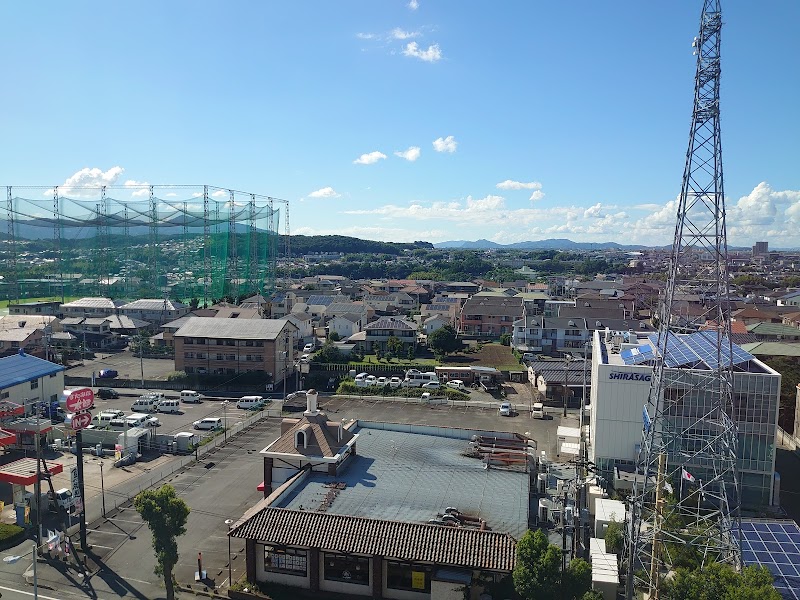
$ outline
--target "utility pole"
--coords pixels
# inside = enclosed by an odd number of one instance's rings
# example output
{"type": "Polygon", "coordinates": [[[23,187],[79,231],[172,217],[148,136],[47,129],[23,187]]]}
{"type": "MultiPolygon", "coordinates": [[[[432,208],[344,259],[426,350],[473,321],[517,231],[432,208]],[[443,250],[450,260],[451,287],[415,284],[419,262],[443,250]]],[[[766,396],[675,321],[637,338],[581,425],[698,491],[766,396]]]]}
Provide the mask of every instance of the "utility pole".
{"type": "Polygon", "coordinates": [[[567,416],[568,396],[569,394],[568,381],[569,367],[571,360],[571,356],[566,354],[565,361],[564,386],[564,396],[563,413],[563,417],[566,418],[567,416]]]}

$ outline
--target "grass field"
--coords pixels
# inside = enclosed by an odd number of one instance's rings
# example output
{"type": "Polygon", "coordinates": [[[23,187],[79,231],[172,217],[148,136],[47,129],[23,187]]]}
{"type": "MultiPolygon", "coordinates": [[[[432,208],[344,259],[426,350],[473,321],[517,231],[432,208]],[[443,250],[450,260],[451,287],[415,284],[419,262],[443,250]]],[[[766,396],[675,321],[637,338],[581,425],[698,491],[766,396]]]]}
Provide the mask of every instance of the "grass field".
{"type": "MultiPolygon", "coordinates": [[[[51,296],[49,297],[40,297],[24,298],[19,301],[27,303],[31,302],[50,301],[62,301],[61,296],[51,296]]],[[[0,309],[7,309],[10,300],[0,300],[0,309]]],[[[64,302],[70,302],[79,299],[79,297],[68,296],[64,298],[64,302]]]]}
{"type": "Polygon", "coordinates": [[[493,367],[499,370],[519,370],[524,368],[513,355],[510,347],[502,345],[498,343],[484,344],[479,350],[469,353],[459,353],[446,357],[444,364],[458,366],[469,366],[471,365],[493,367]]]}

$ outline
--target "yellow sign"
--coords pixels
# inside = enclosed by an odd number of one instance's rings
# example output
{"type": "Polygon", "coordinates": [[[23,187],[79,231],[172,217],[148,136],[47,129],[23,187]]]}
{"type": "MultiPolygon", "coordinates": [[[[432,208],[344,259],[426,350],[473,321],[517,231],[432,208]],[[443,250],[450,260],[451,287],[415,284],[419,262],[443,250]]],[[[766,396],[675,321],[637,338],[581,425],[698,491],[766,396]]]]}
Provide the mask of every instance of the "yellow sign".
{"type": "Polygon", "coordinates": [[[24,521],[25,525],[30,524],[30,506],[25,506],[24,513],[24,521]]]}
{"type": "Polygon", "coordinates": [[[425,572],[412,571],[412,588],[416,589],[425,590],[425,572]]]}

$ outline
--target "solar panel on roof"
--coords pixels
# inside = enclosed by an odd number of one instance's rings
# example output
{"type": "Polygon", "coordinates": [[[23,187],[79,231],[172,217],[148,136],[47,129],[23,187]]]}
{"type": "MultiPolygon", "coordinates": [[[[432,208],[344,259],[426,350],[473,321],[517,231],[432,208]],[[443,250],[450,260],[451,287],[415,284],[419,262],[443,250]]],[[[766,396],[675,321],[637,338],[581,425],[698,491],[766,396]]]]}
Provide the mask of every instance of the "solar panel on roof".
{"type": "Polygon", "coordinates": [[[643,345],[633,348],[625,349],[620,352],[620,356],[626,365],[635,365],[654,359],[654,352],[652,346],[648,345],[643,345]]]}
{"type": "Polygon", "coordinates": [[[800,600],[800,571],[796,568],[800,563],[800,527],[792,521],[775,521],[753,522],[742,521],[741,525],[742,543],[742,559],[748,565],[762,565],[768,568],[774,577],[774,585],[784,599],[791,600],[800,600]]]}
{"type": "Polygon", "coordinates": [[[681,338],[673,333],[669,332],[668,334],[663,336],[660,344],[658,334],[650,334],[648,338],[659,351],[664,358],[665,365],[671,368],[695,364],[699,359],[683,342],[681,338]],[[666,353],[663,351],[666,344],[666,353]]]}

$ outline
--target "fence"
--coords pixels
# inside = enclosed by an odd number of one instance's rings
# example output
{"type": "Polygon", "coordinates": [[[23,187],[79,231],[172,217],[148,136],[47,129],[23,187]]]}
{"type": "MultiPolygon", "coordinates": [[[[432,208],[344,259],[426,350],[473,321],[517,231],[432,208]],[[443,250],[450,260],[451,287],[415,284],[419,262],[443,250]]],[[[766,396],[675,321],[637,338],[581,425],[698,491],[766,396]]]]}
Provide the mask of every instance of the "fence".
{"type": "MultiPolygon", "coordinates": [[[[91,377],[79,377],[65,376],[65,387],[79,387],[106,386],[121,389],[131,388],[138,389],[158,389],[179,391],[191,386],[187,381],[144,380],[144,387],[141,380],[137,379],[126,380],[122,379],[96,379],[93,385],[91,377]]],[[[238,383],[234,385],[213,385],[213,392],[232,392],[251,393],[263,395],[264,389],[264,384],[244,384],[238,383]]]]}

